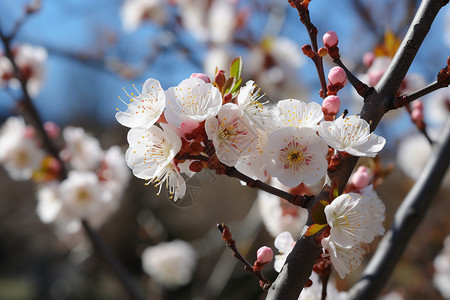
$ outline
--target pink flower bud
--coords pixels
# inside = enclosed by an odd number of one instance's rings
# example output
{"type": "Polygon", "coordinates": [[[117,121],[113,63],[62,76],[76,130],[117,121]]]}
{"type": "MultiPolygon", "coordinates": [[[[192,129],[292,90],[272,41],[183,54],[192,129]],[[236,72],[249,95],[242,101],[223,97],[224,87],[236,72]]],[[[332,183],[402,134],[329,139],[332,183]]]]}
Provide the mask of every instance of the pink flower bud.
{"type": "Polygon", "coordinates": [[[206,74],[202,73],[194,73],[189,77],[193,78],[197,78],[201,79],[207,83],[211,83],[210,79],[206,74]]]}
{"type": "Polygon", "coordinates": [[[53,122],[49,121],[48,121],[44,123],[44,128],[49,137],[53,139],[58,137],[60,133],[60,129],[58,125],[53,122]]]}
{"type": "Polygon", "coordinates": [[[269,262],[273,259],[273,251],[270,247],[264,246],[257,250],[257,262],[260,264],[265,264],[269,262]]]}
{"type": "Polygon", "coordinates": [[[340,67],[334,67],[329,71],[328,78],[330,84],[335,85],[345,85],[347,79],[345,71],[340,67]]]}
{"type": "Polygon", "coordinates": [[[330,96],[328,96],[323,100],[322,105],[322,110],[325,115],[336,115],[338,112],[340,108],[340,100],[338,96],[332,95],[330,96]]]}
{"type": "Polygon", "coordinates": [[[357,171],[353,174],[351,182],[357,189],[361,189],[366,187],[370,182],[371,181],[371,177],[366,167],[364,166],[360,166],[357,171]]]}
{"type": "Polygon", "coordinates": [[[424,114],[423,115],[423,110],[415,108],[414,108],[411,113],[411,118],[415,123],[419,123],[423,122],[424,114]]]}
{"type": "Polygon", "coordinates": [[[373,52],[368,52],[366,53],[365,53],[362,59],[363,61],[363,63],[366,67],[370,67],[372,64],[375,58],[375,56],[373,52]]]}
{"type": "Polygon", "coordinates": [[[323,41],[324,45],[328,48],[336,47],[338,43],[338,38],[337,34],[333,31],[327,31],[323,36],[323,41]]]}
{"type": "Polygon", "coordinates": [[[414,100],[412,107],[413,105],[413,111],[414,109],[418,109],[422,111],[423,111],[423,102],[420,100],[416,100],[415,102],[414,100]]]}

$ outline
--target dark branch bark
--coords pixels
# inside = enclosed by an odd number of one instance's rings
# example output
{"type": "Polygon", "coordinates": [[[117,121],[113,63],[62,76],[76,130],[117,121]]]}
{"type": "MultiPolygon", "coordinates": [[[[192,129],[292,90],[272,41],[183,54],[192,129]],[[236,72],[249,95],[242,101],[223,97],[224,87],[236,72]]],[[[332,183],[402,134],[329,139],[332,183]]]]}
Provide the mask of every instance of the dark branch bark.
{"type": "Polygon", "coordinates": [[[234,167],[228,167],[225,174],[230,177],[236,178],[240,180],[245,182],[249,187],[258,189],[279,197],[289,202],[294,205],[304,208],[308,208],[311,201],[313,200],[314,196],[306,195],[295,195],[284,191],[267,184],[259,180],[255,180],[244,174],[240,172],[234,167]]]}
{"type": "Polygon", "coordinates": [[[399,208],[395,216],[393,225],[389,231],[384,237],[379,245],[375,254],[366,268],[359,282],[353,286],[349,293],[350,299],[354,300],[361,299],[368,300],[375,299],[389,278],[397,262],[401,256],[415,230],[423,218],[438,189],[440,184],[448,169],[450,162],[450,121],[447,121],[446,131],[442,134],[442,138],[435,150],[435,155],[430,158],[425,168],[420,177],[399,208]]]}
{"type": "MultiPolygon", "coordinates": [[[[397,53],[388,69],[375,88],[375,91],[369,94],[364,100],[364,105],[360,116],[371,124],[372,132],[376,127],[386,111],[384,105],[386,99],[392,99],[398,90],[409,68],[413,61],[437,14],[442,7],[449,2],[447,0],[424,0],[421,5],[397,53]]],[[[279,299],[287,300],[292,299],[297,299],[304,285],[311,273],[312,268],[320,252],[320,248],[315,241],[314,237],[305,238],[300,237],[286,261],[285,265],[269,291],[268,295],[266,299],[270,300],[279,299]]],[[[339,168],[328,176],[324,187],[322,191],[314,200],[310,205],[310,207],[322,199],[328,199],[328,195],[333,184],[338,187],[340,193],[341,193],[356,164],[358,159],[355,157],[347,157],[342,160],[339,168]]],[[[306,224],[311,225],[311,220],[306,224]]]]}

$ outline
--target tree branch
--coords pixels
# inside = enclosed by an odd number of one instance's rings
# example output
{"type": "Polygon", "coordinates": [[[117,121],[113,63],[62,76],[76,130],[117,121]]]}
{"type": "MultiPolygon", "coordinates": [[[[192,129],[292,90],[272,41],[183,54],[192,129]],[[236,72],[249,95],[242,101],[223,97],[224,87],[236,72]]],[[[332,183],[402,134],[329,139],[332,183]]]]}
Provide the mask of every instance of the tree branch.
{"type": "MultiPolygon", "coordinates": [[[[376,127],[386,111],[384,105],[386,99],[394,97],[400,86],[404,78],[432,24],[434,19],[441,8],[448,3],[448,0],[424,0],[421,5],[398,51],[389,67],[375,88],[375,91],[369,94],[364,100],[365,102],[360,116],[371,124],[371,131],[373,131],[376,127]]],[[[311,273],[312,268],[321,250],[320,246],[316,243],[313,236],[308,238],[300,237],[287,259],[285,264],[279,275],[273,284],[266,299],[270,300],[279,299],[298,299],[300,293],[303,287],[311,273]]],[[[326,179],[325,185],[321,193],[310,203],[310,209],[316,203],[322,199],[328,199],[330,189],[334,184],[338,189],[341,194],[359,158],[350,156],[343,158],[339,168],[329,174],[326,179]]],[[[311,217],[306,225],[312,225],[311,217]]]]}
{"type": "Polygon", "coordinates": [[[450,120],[447,120],[446,129],[439,144],[435,148],[434,155],[429,159],[420,177],[399,208],[395,215],[394,222],[390,230],[384,237],[378,246],[377,250],[363,274],[360,280],[352,288],[349,292],[350,299],[354,300],[361,299],[368,300],[375,299],[388,279],[405,249],[407,244],[429,207],[450,164],[450,120]]]}
{"type": "Polygon", "coordinates": [[[227,167],[226,173],[224,173],[230,177],[233,177],[245,182],[248,186],[252,188],[256,188],[286,200],[292,204],[304,208],[308,208],[310,203],[314,198],[314,196],[304,195],[295,195],[276,188],[263,182],[259,180],[255,180],[244,174],[240,172],[234,167],[227,167]]]}

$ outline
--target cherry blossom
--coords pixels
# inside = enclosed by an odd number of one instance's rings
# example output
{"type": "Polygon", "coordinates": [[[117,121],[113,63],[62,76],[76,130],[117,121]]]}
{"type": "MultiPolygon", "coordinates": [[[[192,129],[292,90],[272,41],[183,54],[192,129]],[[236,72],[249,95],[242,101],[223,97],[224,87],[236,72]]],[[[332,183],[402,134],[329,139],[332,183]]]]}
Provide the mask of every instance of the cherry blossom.
{"type": "Polygon", "coordinates": [[[434,285],[445,299],[450,299],[450,285],[448,284],[450,281],[450,238],[448,235],[444,241],[444,247],[441,251],[435,258],[433,264],[435,269],[435,273],[433,277],[433,283],[434,285]]]}
{"type": "Polygon", "coordinates": [[[362,195],[357,193],[350,193],[341,195],[334,199],[330,204],[325,207],[325,213],[327,221],[331,228],[330,233],[330,237],[334,243],[338,244],[343,247],[350,247],[361,242],[370,243],[376,235],[384,234],[384,230],[382,223],[384,220],[384,205],[370,186],[362,195]]]}
{"type": "Polygon", "coordinates": [[[131,32],[135,31],[142,22],[147,19],[154,22],[161,24],[167,23],[168,13],[163,0],[126,0],[123,4],[121,11],[121,16],[124,28],[127,32],[131,32]]]}
{"type": "Polygon", "coordinates": [[[184,196],[186,188],[185,181],[181,175],[178,168],[173,160],[175,156],[181,148],[181,139],[167,124],[161,124],[162,130],[158,127],[154,126],[148,129],[136,128],[130,129],[128,136],[129,147],[125,156],[128,165],[132,170],[134,175],[139,178],[149,180],[149,183],[154,183],[157,188],[159,185],[159,194],[164,183],[174,201],[184,196]]]}
{"type": "Polygon", "coordinates": [[[118,122],[124,126],[131,128],[135,128],[138,127],[147,129],[154,125],[164,111],[166,97],[165,93],[160,84],[157,80],[151,78],[146,80],[143,85],[141,94],[136,88],[137,96],[133,93],[127,94],[130,99],[130,103],[125,103],[128,109],[124,112],[120,111],[116,113],[116,118],[118,122]]]}
{"type": "Polygon", "coordinates": [[[183,122],[202,122],[208,118],[213,117],[217,114],[222,104],[222,98],[219,90],[211,84],[204,81],[198,78],[189,78],[184,80],[176,87],[172,87],[166,91],[166,109],[164,115],[169,123],[179,128],[183,122]]]}
{"type": "Polygon", "coordinates": [[[237,98],[237,104],[243,109],[245,119],[251,124],[256,126],[263,130],[267,129],[272,127],[270,115],[269,110],[263,105],[266,104],[259,101],[262,96],[260,95],[256,85],[255,86],[254,81],[251,80],[246,83],[245,87],[241,87],[239,94],[237,98]]]}
{"type": "Polygon", "coordinates": [[[237,170],[254,179],[257,179],[262,181],[266,181],[269,175],[264,162],[263,156],[264,150],[267,145],[269,131],[256,128],[253,129],[257,134],[257,142],[255,146],[250,150],[250,152],[240,157],[238,161],[235,166],[237,170]]]}
{"type": "Polygon", "coordinates": [[[311,128],[297,128],[290,127],[278,129],[269,134],[266,152],[264,152],[264,161],[270,174],[275,177],[283,184],[289,187],[295,187],[301,183],[310,184],[317,183],[325,175],[328,165],[325,156],[328,152],[328,148],[325,142],[320,138],[316,134],[311,128]]]}
{"type": "Polygon", "coordinates": [[[205,128],[208,138],[211,139],[215,148],[216,154],[220,161],[228,166],[235,166],[240,157],[251,153],[257,144],[258,140],[258,136],[250,124],[246,122],[243,116],[243,111],[236,105],[232,103],[227,103],[221,107],[217,117],[212,117],[206,120],[205,128]]]}
{"type": "MultiPolygon", "coordinates": [[[[305,287],[300,294],[298,300],[322,300],[322,295],[323,283],[320,279],[319,275],[313,271],[309,279],[312,281],[312,285],[309,287],[305,287]]],[[[338,291],[333,281],[329,280],[327,284],[327,291],[326,289],[327,294],[326,298],[329,300],[345,300],[349,298],[346,292],[342,292],[338,291]]]]}
{"type": "MultiPolygon", "coordinates": [[[[34,46],[27,44],[22,44],[17,47],[14,52],[14,59],[16,64],[19,69],[21,76],[26,82],[28,93],[32,96],[36,96],[40,91],[43,86],[45,77],[45,65],[47,58],[47,52],[45,48],[38,46],[34,46]]],[[[11,62],[5,57],[0,57],[0,77],[9,79],[7,81],[12,88],[20,88],[20,83],[13,73],[13,68],[11,62]]]]}
{"type": "Polygon", "coordinates": [[[70,126],[63,129],[63,137],[66,143],[66,149],[60,154],[64,160],[70,160],[71,165],[78,170],[94,170],[99,166],[103,153],[98,140],[85,132],[84,128],[78,127],[72,127],[70,126]]]}
{"type": "Polygon", "coordinates": [[[18,180],[27,180],[31,178],[33,174],[33,172],[39,168],[45,155],[42,149],[38,148],[35,142],[31,137],[27,137],[27,128],[22,118],[14,117],[9,117],[4,124],[0,133],[0,161],[13,179],[18,180]]]}
{"type": "Polygon", "coordinates": [[[362,257],[366,253],[364,249],[359,244],[355,244],[350,247],[343,247],[333,241],[330,234],[330,236],[321,240],[322,245],[329,255],[334,268],[342,279],[348,274],[349,274],[361,264],[362,257]]]}
{"type": "Polygon", "coordinates": [[[274,244],[275,248],[279,251],[279,254],[275,256],[274,269],[278,272],[280,272],[285,262],[287,257],[292,250],[295,244],[295,242],[292,236],[289,232],[286,231],[281,233],[275,238],[274,244]]]}
{"type": "Polygon", "coordinates": [[[384,147],[386,140],[382,137],[370,132],[370,126],[365,120],[355,115],[345,117],[341,116],[334,121],[324,121],[320,123],[318,131],[319,135],[328,143],[328,145],[339,151],[344,151],[355,156],[363,156],[374,157],[384,147]]]}
{"type": "Polygon", "coordinates": [[[192,278],[192,274],[196,266],[196,261],[197,255],[193,247],[187,242],[180,240],[173,240],[175,241],[161,243],[155,246],[147,247],[142,254],[142,265],[145,272],[152,277],[153,280],[162,285],[169,288],[175,288],[186,284],[190,282],[192,278]]]}
{"type": "Polygon", "coordinates": [[[69,172],[68,177],[59,185],[59,194],[61,198],[62,204],[73,217],[78,218],[87,218],[92,216],[99,211],[100,203],[102,195],[102,191],[97,177],[95,173],[88,171],[78,171],[74,170],[69,172]]]}
{"type": "Polygon", "coordinates": [[[275,120],[275,124],[278,128],[289,127],[301,128],[304,127],[309,127],[317,131],[319,121],[320,122],[323,118],[322,106],[315,102],[307,103],[299,100],[293,99],[288,99],[286,100],[282,100],[278,102],[276,108],[272,112],[275,120]]]}

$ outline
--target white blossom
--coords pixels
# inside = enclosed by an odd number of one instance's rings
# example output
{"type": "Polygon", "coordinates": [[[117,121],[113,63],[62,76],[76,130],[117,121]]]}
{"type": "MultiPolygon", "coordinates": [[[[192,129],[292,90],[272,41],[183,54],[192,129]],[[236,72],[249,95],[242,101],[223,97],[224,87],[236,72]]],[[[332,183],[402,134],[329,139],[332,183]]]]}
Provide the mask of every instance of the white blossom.
{"type": "Polygon", "coordinates": [[[201,41],[206,41],[208,37],[208,30],[206,24],[208,13],[208,2],[201,0],[176,0],[177,5],[179,14],[183,25],[194,37],[201,41]]]}
{"type": "Polygon", "coordinates": [[[328,144],[330,146],[339,151],[344,151],[355,156],[363,156],[374,157],[384,147],[386,140],[382,137],[370,132],[370,128],[369,124],[358,116],[354,115],[345,117],[341,116],[334,121],[324,121],[320,123],[318,133],[328,144]]]}
{"type": "Polygon", "coordinates": [[[291,234],[287,231],[286,231],[277,235],[274,242],[274,246],[278,249],[279,253],[279,254],[275,256],[274,267],[274,269],[278,272],[280,272],[285,262],[287,257],[292,250],[295,244],[295,242],[291,234]]]}
{"type": "Polygon", "coordinates": [[[334,268],[342,279],[348,274],[358,267],[361,263],[362,258],[366,251],[361,247],[359,243],[354,245],[350,247],[343,247],[336,243],[332,240],[330,235],[329,237],[322,239],[322,246],[327,252],[330,256],[331,261],[334,268]]]}
{"type": "Polygon", "coordinates": [[[103,154],[99,141],[94,137],[86,133],[84,129],[80,127],[72,127],[70,126],[63,129],[63,137],[66,143],[66,148],[62,155],[64,159],[70,159],[70,163],[75,169],[82,170],[92,170],[96,169],[99,165],[101,158],[103,154]]]}
{"type": "Polygon", "coordinates": [[[149,180],[149,183],[154,183],[157,188],[159,185],[159,194],[164,183],[174,201],[184,196],[186,190],[186,186],[185,182],[173,160],[181,148],[181,139],[167,124],[161,124],[164,131],[155,126],[148,129],[136,128],[130,129],[128,136],[129,147],[125,156],[128,165],[132,170],[134,175],[139,178],[149,180]]]}
{"type": "Polygon", "coordinates": [[[269,110],[260,100],[262,96],[260,95],[256,85],[255,86],[254,81],[251,80],[246,82],[245,86],[241,87],[239,94],[237,98],[237,103],[242,109],[244,113],[244,118],[251,124],[256,126],[262,130],[266,130],[272,127],[272,122],[269,110]]]}
{"type": "Polygon", "coordinates": [[[189,78],[184,80],[176,87],[172,87],[166,91],[166,109],[164,115],[169,123],[179,128],[183,122],[202,122],[208,118],[213,117],[217,114],[222,104],[222,98],[219,90],[210,83],[206,83],[202,79],[196,78],[189,78]]]}
{"type": "Polygon", "coordinates": [[[266,148],[268,139],[268,130],[263,130],[256,128],[253,129],[257,134],[257,141],[256,145],[252,148],[250,152],[243,156],[241,156],[235,166],[237,170],[246,175],[254,179],[265,181],[267,180],[269,175],[264,162],[263,157],[264,149],[266,148]]]}
{"type": "Polygon", "coordinates": [[[343,194],[334,199],[331,203],[325,207],[325,213],[327,222],[331,228],[330,233],[330,237],[334,243],[338,244],[343,247],[350,247],[361,242],[370,243],[376,235],[384,234],[384,230],[382,223],[384,220],[384,205],[374,192],[370,189],[365,189],[363,195],[353,193],[343,194]]]}
{"type": "Polygon", "coordinates": [[[208,20],[209,40],[216,44],[222,44],[231,42],[234,36],[233,35],[235,29],[236,23],[236,17],[233,6],[232,1],[226,0],[215,0],[212,4],[209,10],[208,16],[208,20]]]}
{"type": "Polygon", "coordinates": [[[318,123],[323,119],[323,115],[322,108],[318,103],[312,102],[308,104],[302,101],[294,99],[289,99],[285,100],[278,101],[276,108],[272,112],[274,116],[276,126],[279,128],[288,127],[302,128],[303,127],[309,127],[317,131],[318,123]]]}
{"type": "Polygon", "coordinates": [[[305,127],[301,128],[288,127],[276,130],[269,134],[267,147],[264,153],[264,161],[270,174],[278,179],[284,185],[290,187],[295,187],[301,183],[310,184],[317,183],[325,175],[328,165],[325,156],[328,152],[328,148],[325,142],[310,128],[305,127]]]}
{"type": "Polygon", "coordinates": [[[169,288],[175,288],[186,284],[190,282],[192,278],[192,274],[196,266],[196,261],[197,255],[193,247],[187,242],[180,240],[175,240],[170,242],[161,243],[157,245],[146,248],[142,254],[142,264],[144,271],[154,279],[158,283],[169,288]]]}
{"type": "MultiPolygon", "coordinates": [[[[322,300],[322,288],[323,284],[320,279],[318,273],[312,272],[309,279],[312,281],[312,285],[309,287],[305,287],[300,294],[298,300],[322,300]]],[[[329,280],[327,284],[327,293],[326,300],[344,300],[348,299],[347,293],[338,291],[333,281],[329,280]]]]}
{"type": "Polygon", "coordinates": [[[87,218],[91,217],[99,211],[100,204],[102,200],[102,191],[96,174],[89,171],[79,171],[75,170],[69,172],[68,176],[59,186],[59,194],[61,198],[62,204],[73,217],[78,218],[87,218]]]}
{"type": "Polygon", "coordinates": [[[38,204],[36,210],[37,213],[42,222],[47,224],[53,222],[57,217],[60,212],[62,207],[62,203],[59,194],[58,189],[58,185],[55,181],[53,183],[41,185],[38,189],[37,194],[38,204]]]}
{"type": "Polygon", "coordinates": [[[130,103],[125,103],[128,109],[124,112],[120,111],[116,113],[116,118],[118,122],[124,126],[131,128],[135,128],[138,127],[147,129],[153,126],[162,114],[164,110],[166,98],[165,93],[160,84],[157,80],[151,78],[146,80],[143,85],[141,94],[136,88],[137,96],[133,93],[127,94],[130,99],[130,103]]]}
{"type": "MultiPolygon", "coordinates": [[[[33,46],[28,44],[24,44],[17,47],[14,58],[16,64],[20,71],[23,78],[26,79],[28,93],[32,96],[36,96],[42,88],[44,83],[45,75],[45,65],[47,58],[47,52],[45,48],[38,46],[33,46]]],[[[9,82],[10,86],[14,88],[20,88],[20,83],[17,78],[11,78],[9,82]]]]}
{"type": "Polygon", "coordinates": [[[221,107],[217,117],[212,117],[206,120],[205,127],[206,132],[209,139],[212,140],[217,156],[220,161],[228,166],[235,166],[240,157],[252,153],[258,141],[258,136],[256,132],[249,123],[244,120],[243,113],[241,109],[235,104],[231,103],[227,103],[221,107]]]}
{"type": "Polygon", "coordinates": [[[434,260],[433,264],[435,269],[435,273],[433,277],[433,283],[434,285],[445,299],[450,299],[450,284],[449,286],[450,278],[450,236],[447,236],[444,241],[444,247],[434,260]]]}
{"type": "Polygon", "coordinates": [[[26,136],[26,125],[22,118],[14,117],[9,117],[3,125],[0,134],[0,161],[8,172],[12,179],[19,180],[27,180],[31,178],[33,174],[33,172],[39,168],[45,155],[42,149],[38,148],[34,140],[26,136]]]}
{"type": "Polygon", "coordinates": [[[160,24],[164,24],[167,22],[168,14],[164,1],[160,0],[125,0],[121,9],[121,16],[123,24],[124,29],[128,32],[132,32],[136,30],[141,23],[146,19],[160,24]]]}

